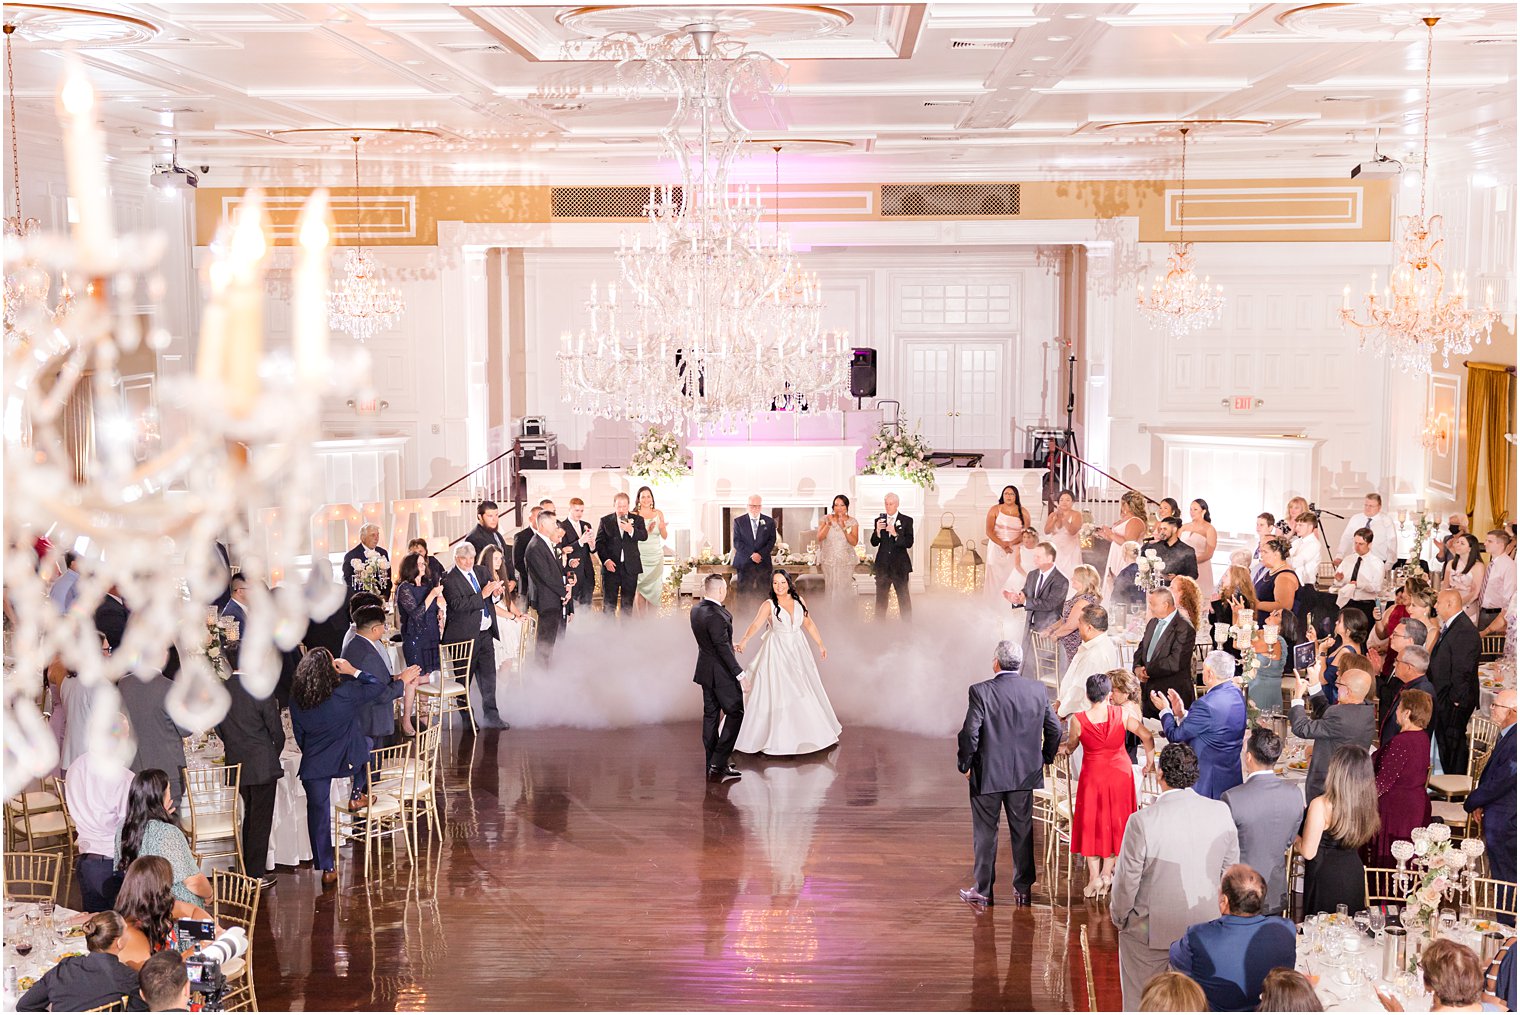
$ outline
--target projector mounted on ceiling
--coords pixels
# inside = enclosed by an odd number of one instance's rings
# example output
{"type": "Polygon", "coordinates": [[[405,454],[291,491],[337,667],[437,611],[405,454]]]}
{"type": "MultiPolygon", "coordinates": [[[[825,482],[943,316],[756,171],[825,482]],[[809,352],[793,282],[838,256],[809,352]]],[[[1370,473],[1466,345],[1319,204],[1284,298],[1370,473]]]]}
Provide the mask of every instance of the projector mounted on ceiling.
{"type": "Polygon", "coordinates": [[[1386,179],[1398,177],[1402,172],[1403,167],[1401,162],[1383,154],[1378,149],[1379,132],[1375,134],[1374,149],[1374,158],[1367,162],[1354,166],[1349,174],[1352,179],[1363,177],[1370,179],[1386,179]]]}
{"type": "MultiPolygon", "coordinates": [[[[177,161],[177,140],[174,140],[170,163],[166,166],[156,166],[149,180],[154,187],[166,192],[193,190],[198,187],[199,177],[196,173],[179,165],[177,161]]],[[[201,169],[204,174],[208,167],[202,166],[201,169]]]]}

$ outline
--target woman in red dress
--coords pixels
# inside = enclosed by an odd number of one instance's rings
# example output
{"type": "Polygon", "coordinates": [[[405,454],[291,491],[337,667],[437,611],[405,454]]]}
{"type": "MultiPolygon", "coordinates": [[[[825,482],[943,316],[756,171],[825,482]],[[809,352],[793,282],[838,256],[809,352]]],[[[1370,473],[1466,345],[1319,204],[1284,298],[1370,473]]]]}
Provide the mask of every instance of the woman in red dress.
{"type": "Polygon", "coordinates": [[[1431,822],[1431,806],[1426,787],[1430,769],[1431,747],[1427,728],[1433,711],[1433,698],[1423,690],[1407,689],[1400,694],[1395,716],[1400,731],[1373,758],[1380,822],[1380,829],[1367,848],[1372,866],[1392,867],[1396,864],[1391,853],[1391,844],[1398,839],[1409,839],[1411,831],[1431,822]]]}
{"type": "Polygon", "coordinates": [[[1137,809],[1135,775],[1126,747],[1126,732],[1138,736],[1145,749],[1148,768],[1153,762],[1153,736],[1137,716],[1111,704],[1112,682],[1106,674],[1089,675],[1085,689],[1089,708],[1071,717],[1071,727],[1060,751],[1070,754],[1079,742],[1083,752],[1072,822],[1071,851],[1085,858],[1089,876],[1083,895],[1090,898],[1107,893],[1112,883],[1113,870],[1129,816],[1137,809]]]}

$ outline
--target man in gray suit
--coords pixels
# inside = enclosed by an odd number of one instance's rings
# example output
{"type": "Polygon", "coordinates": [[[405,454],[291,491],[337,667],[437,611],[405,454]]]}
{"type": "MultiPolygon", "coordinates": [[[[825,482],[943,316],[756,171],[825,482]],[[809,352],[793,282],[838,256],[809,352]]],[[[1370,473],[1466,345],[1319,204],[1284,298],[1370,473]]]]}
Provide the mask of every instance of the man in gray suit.
{"type": "Polygon", "coordinates": [[[183,770],[186,764],[183,740],[192,731],[179,727],[168,715],[165,702],[173,683],[163,672],[155,672],[144,680],[134,673],[124,677],[117,684],[123,711],[128,717],[137,742],[136,756],[129,767],[136,775],[150,769],[160,769],[167,774],[174,800],[183,800],[183,770]]]}
{"type": "Polygon", "coordinates": [[[1275,775],[1274,768],[1282,749],[1282,739],[1268,729],[1257,728],[1247,737],[1244,761],[1245,781],[1222,794],[1222,801],[1229,807],[1238,835],[1241,862],[1265,877],[1267,889],[1262,912],[1269,914],[1283,913],[1287,907],[1286,851],[1299,829],[1306,806],[1300,787],[1275,775]]]}
{"type": "Polygon", "coordinates": [[[1325,710],[1322,719],[1310,719],[1305,708],[1305,696],[1323,694],[1324,659],[1318,659],[1310,671],[1310,682],[1298,677],[1290,711],[1290,725],[1293,733],[1301,739],[1315,741],[1305,788],[1306,802],[1311,802],[1322,793],[1331,757],[1340,746],[1352,745],[1368,752],[1376,734],[1376,707],[1367,700],[1371,692],[1374,678],[1368,661],[1361,656],[1353,654],[1343,657],[1336,681],[1340,701],[1325,710]]]}
{"type": "Polygon", "coordinates": [[[994,677],[969,687],[967,716],[958,738],[958,768],[969,782],[973,822],[974,888],[960,890],[960,897],[978,910],[993,903],[999,823],[1003,812],[1007,811],[1014,868],[1013,904],[1029,906],[1036,873],[1032,819],[1032,791],[1043,786],[1043,766],[1054,759],[1062,733],[1043,684],[1020,674],[1022,660],[1019,648],[1006,639],[996,645],[993,662],[994,677]]]}
{"type": "Polygon", "coordinates": [[[1036,568],[1027,575],[1023,591],[1019,593],[1004,591],[1004,596],[1016,609],[1023,607],[1028,613],[1028,623],[1022,653],[1028,657],[1032,651],[1029,636],[1038,631],[1043,631],[1061,619],[1069,585],[1068,578],[1055,568],[1056,551],[1053,545],[1042,541],[1035,550],[1036,568]]]}
{"type": "Polygon", "coordinates": [[[1170,744],[1158,756],[1163,791],[1154,803],[1129,817],[1116,866],[1110,904],[1111,918],[1119,930],[1120,975],[1124,1010],[1138,1010],[1144,986],[1154,976],[1169,969],[1169,948],[1194,924],[1207,922],[1218,916],[1218,887],[1225,871],[1239,860],[1238,836],[1227,805],[1201,796],[1191,788],[1200,775],[1196,755],[1184,744],[1170,744]]]}

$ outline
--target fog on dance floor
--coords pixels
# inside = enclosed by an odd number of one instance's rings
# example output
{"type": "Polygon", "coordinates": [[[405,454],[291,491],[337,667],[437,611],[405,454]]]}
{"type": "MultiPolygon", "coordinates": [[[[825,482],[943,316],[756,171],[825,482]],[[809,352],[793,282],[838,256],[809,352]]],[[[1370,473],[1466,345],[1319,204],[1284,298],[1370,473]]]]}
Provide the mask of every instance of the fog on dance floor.
{"type": "MultiPolygon", "coordinates": [[[[978,597],[942,595],[916,597],[911,620],[868,621],[820,602],[808,604],[829,655],[818,662],[821,679],[842,725],[871,726],[930,736],[948,735],[959,729],[965,714],[968,685],[991,677],[993,649],[1000,638],[1014,636],[1012,611],[978,597]]],[[[615,621],[600,611],[581,607],[563,634],[547,670],[530,657],[525,676],[504,667],[498,684],[504,718],[521,727],[618,728],[700,718],[702,693],[692,681],[696,650],[686,609],[615,621]]],[[[734,616],[736,642],[754,615],[753,605],[734,616]]],[[[755,660],[762,635],[757,634],[738,658],[743,666],[755,660]]]]}

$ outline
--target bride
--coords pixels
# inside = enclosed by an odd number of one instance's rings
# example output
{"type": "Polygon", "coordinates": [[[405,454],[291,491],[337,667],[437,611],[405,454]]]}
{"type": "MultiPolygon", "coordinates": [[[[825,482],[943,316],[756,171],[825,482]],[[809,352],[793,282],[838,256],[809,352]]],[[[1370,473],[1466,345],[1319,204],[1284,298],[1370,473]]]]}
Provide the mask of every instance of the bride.
{"type": "Polygon", "coordinates": [[[804,633],[817,643],[821,659],[828,656],[818,631],[786,570],[774,572],[770,597],[761,604],[754,619],[736,648],[742,654],[750,638],[765,625],[770,629],[745,677],[746,706],[735,750],[749,754],[800,755],[819,751],[836,744],[841,728],[824,689],[804,633]]]}

